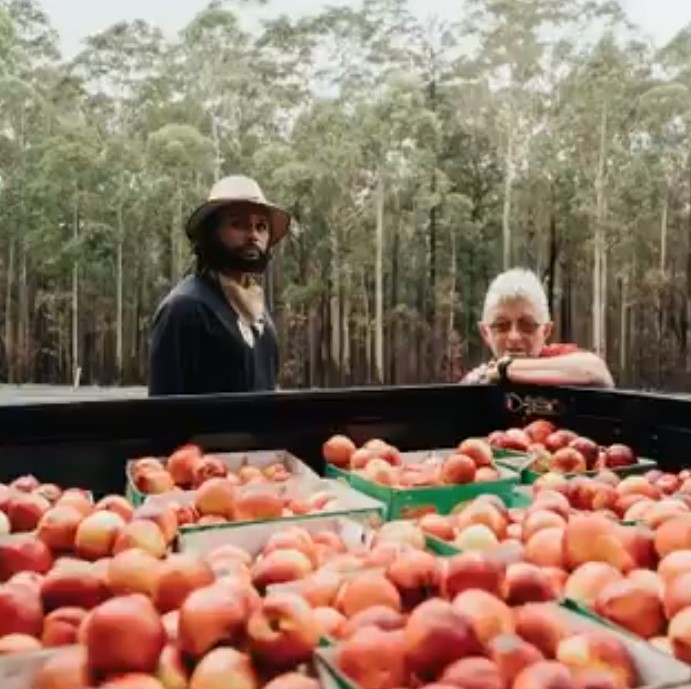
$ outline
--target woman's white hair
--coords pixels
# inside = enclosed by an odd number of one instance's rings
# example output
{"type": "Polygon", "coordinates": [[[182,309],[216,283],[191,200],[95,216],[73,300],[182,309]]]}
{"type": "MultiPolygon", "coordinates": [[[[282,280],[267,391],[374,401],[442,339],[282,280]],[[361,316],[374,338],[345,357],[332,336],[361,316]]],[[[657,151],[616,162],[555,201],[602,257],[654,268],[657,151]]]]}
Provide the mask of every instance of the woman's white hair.
{"type": "Polygon", "coordinates": [[[498,275],[491,283],[486,294],[483,309],[483,322],[487,322],[492,311],[502,303],[521,299],[529,302],[536,310],[538,319],[543,323],[550,321],[550,315],[547,297],[542,284],[537,275],[532,271],[522,268],[513,268],[498,275]]]}

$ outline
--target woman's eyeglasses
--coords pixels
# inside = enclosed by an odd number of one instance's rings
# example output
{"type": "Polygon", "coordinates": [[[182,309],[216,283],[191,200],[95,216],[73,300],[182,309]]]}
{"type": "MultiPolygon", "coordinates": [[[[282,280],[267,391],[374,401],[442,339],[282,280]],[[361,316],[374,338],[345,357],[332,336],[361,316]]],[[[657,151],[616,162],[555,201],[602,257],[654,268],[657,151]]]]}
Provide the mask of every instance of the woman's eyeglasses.
{"type": "MultiPolygon", "coordinates": [[[[538,330],[541,324],[531,319],[520,319],[515,322],[515,327],[520,334],[527,335],[532,335],[538,330]]],[[[501,320],[488,325],[491,331],[496,334],[508,334],[512,329],[514,325],[514,322],[501,320]]]]}

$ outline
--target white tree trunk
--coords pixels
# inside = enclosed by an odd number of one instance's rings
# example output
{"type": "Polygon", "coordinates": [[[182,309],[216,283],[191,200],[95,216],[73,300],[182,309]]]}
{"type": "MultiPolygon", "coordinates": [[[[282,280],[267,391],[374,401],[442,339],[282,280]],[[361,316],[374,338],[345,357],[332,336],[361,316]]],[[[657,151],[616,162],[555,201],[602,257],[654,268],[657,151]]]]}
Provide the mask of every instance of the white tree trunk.
{"type": "Polygon", "coordinates": [[[350,265],[347,262],[344,268],[343,290],[342,311],[341,315],[342,325],[342,368],[345,383],[348,384],[350,380],[351,368],[351,343],[350,324],[352,273],[350,265]]]}
{"type": "Polygon", "coordinates": [[[628,324],[628,276],[624,275],[622,281],[620,303],[620,321],[619,328],[620,332],[619,347],[619,368],[620,374],[625,374],[628,363],[628,332],[627,328],[628,324]]]}
{"type": "Polygon", "coordinates": [[[79,252],[78,248],[79,234],[79,203],[77,193],[75,193],[73,212],[73,239],[75,246],[75,256],[72,271],[72,366],[73,384],[78,387],[80,376],[80,353],[79,338],[80,334],[79,325],[79,252]]]}
{"type": "Polygon", "coordinates": [[[370,380],[372,369],[372,323],[367,283],[364,271],[361,274],[361,282],[363,305],[363,312],[365,343],[365,360],[367,376],[367,380],[370,380]]]}
{"type": "Polygon", "coordinates": [[[450,235],[451,252],[450,263],[450,279],[448,301],[448,315],[446,331],[446,337],[447,353],[446,357],[449,375],[448,382],[454,382],[450,375],[453,370],[452,360],[453,354],[453,336],[455,324],[455,310],[454,306],[457,301],[456,295],[457,281],[457,253],[455,228],[452,224],[450,235]]]}
{"type": "Polygon", "coordinates": [[[15,241],[12,237],[9,242],[8,250],[6,283],[4,336],[5,342],[5,352],[7,367],[8,383],[14,382],[14,369],[15,361],[13,329],[13,297],[15,264],[15,241]]]}
{"type": "Polygon", "coordinates": [[[669,202],[669,188],[665,185],[660,222],[660,262],[659,269],[663,277],[666,273],[668,246],[668,224],[669,202]]]}
{"type": "Polygon", "coordinates": [[[593,265],[593,349],[599,356],[604,356],[604,302],[605,294],[603,290],[605,238],[605,231],[604,224],[606,212],[605,195],[606,160],[607,150],[607,105],[605,104],[602,109],[600,126],[600,139],[597,174],[595,182],[596,200],[596,213],[593,243],[594,256],[593,265]]]}
{"type": "Polygon", "coordinates": [[[514,159],[515,137],[515,129],[511,120],[507,132],[507,140],[505,156],[504,169],[503,207],[502,218],[503,258],[502,264],[505,271],[511,267],[512,246],[511,219],[512,199],[512,191],[514,176],[514,159]]]}
{"type": "Polygon", "coordinates": [[[341,329],[340,310],[340,291],[341,285],[339,255],[339,242],[336,227],[332,225],[330,234],[331,246],[331,272],[332,286],[330,298],[330,357],[332,370],[335,375],[340,375],[341,353],[341,342],[340,333],[341,329]]]}
{"type": "Polygon", "coordinates": [[[122,203],[118,207],[118,230],[117,243],[116,266],[116,369],[118,382],[122,381],[123,367],[123,262],[124,228],[122,203]]]}
{"type": "Polygon", "coordinates": [[[384,379],[383,327],[383,247],[385,191],[383,175],[380,171],[377,189],[376,208],[375,260],[375,375],[377,383],[382,383],[384,379]]]}

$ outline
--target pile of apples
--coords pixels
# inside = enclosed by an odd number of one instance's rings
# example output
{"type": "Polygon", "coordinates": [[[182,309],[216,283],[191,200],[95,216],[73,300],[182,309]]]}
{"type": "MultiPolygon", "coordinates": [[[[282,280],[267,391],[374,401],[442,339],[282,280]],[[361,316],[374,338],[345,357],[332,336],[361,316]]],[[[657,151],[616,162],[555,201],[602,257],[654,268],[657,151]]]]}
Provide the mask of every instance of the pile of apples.
{"type": "Polygon", "coordinates": [[[626,467],[637,463],[637,457],[629,446],[622,444],[615,444],[605,447],[588,438],[566,429],[558,429],[553,423],[539,418],[523,428],[513,428],[503,431],[495,431],[488,436],[488,443],[494,448],[527,453],[534,459],[529,469],[536,472],[581,473],[585,472],[626,467]]]}
{"type": "Polygon", "coordinates": [[[113,596],[133,592],[148,593],[154,598],[160,594],[153,587],[153,578],[177,533],[177,514],[171,509],[144,505],[136,510],[121,496],[107,496],[94,505],[82,491],[66,490],[54,505],[40,517],[35,532],[10,535],[0,540],[0,653],[5,653],[71,644],[75,640],[78,627],[88,611],[113,596]]]}
{"type": "MultiPolygon", "coordinates": [[[[63,492],[58,485],[41,483],[32,475],[26,475],[16,479],[8,485],[0,484],[0,536],[15,533],[33,531],[40,517],[44,513],[62,497],[63,492]]],[[[78,491],[87,496],[88,494],[82,491],[78,491]]],[[[75,492],[75,488],[70,492],[75,492]]]]}
{"type": "Polygon", "coordinates": [[[190,443],[180,447],[169,456],[165,463],[154,457],[147,457],[134,460],[129,467],[130,476],[138,490],[144,494],[158,494],[170,492],[177,489],[192,490],[201,487],[209,478],[225,478],[237,485],[263,483],[283,483],[292,476],[283,462],[278,461],[262,469],[248,464],[241,467],[237,473],[233,473],[222,459],[211,454],[205,454],[199,445],[190,443]]]}
{"type": "MultiPolygon", "coordinates": [[[[603,617],[646,639],[663,650],[691,664],[691,509],[686,501],[674,498],[655,500],[641,494],[626,513],[640,523],[624,526],[609,511],[589,512],[574,509],[563,493],[537,487],[532,506],[527,509],[507,509],[496,496],[480,496],[456,515],[426,515],[417,522],[425,533],[463,548],[466,553],[473,552],[508,563],[504,583],[504,599],[510,601],[525,600],[527,595],[531,601],[548,600],[564,596],[591,608],[603,617]]],[[[622,479],[621,485],[635,478],[639,486],[649,485],[642,476],[622,479]]],[[[578,477],[568,484],[584,480],[578,477]]]]}
{"type": "Polygon", "coordinates": [[[101,687],[109,689],[215,689],[225,687],[236,689],[319,689],[320,683],[305,673],[305,665],[310,662],[319,639],[314,613],[304,599],[291,594],[269,594],[263,600],[249,584],[226,577],[200,586],[189,593],[182,603],[174,623],[167,623],[149,598],[141,594],[131,594],[114,597],[91,610],[80,626],[77,644],[57,651],[40,668],[34,680],[34,689],[82,689],[86,687],[101,687]]]}
{"type": "Polygon", "coordinates": [[[268,520],[337,510],[341,507],[338,496],[334,491],[326,489],[309,492],[305,490],[298,495],[283,495],[271,485],[247,485],[239,487],[226,477],[209,479],[195,492],[193,503],[184,508],[187,517],[183,526],[195,524],[199,526],[232,522],[268,520]]]}
{"type": "Polygon", "coordinates": [[[379,439],[369,440],[359,449],[351,439],[343,435],[334,435],[324,443],[322,450],[325,460],[336,466],[353,472],[372,482],[395,488],[409,488],[468,484],[474,482],[494,481],[500,478],[500,472],[494,464],[491,446],[484,438],[470,438],[463,441],[454,452],[443,458],[433,452],[424,460],[417,462],[403,461],[399,449],[379,439]]]}

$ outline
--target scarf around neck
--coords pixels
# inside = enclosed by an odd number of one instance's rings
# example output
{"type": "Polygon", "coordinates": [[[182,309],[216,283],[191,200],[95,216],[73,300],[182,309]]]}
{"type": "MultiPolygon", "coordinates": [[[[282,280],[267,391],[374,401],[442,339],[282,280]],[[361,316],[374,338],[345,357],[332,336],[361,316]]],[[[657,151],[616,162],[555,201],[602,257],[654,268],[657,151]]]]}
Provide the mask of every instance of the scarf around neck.
{"type": "Polygon", "coordinates": [[[238,322],[243,338],[253,348],[255,338],[253,330],[262,335],[265,326],[266,316],[264,290],[251,276],[243,276],[242,281],[223,275],[219,275],[218,280],[224,295],[238,316],[238,322]]]}

